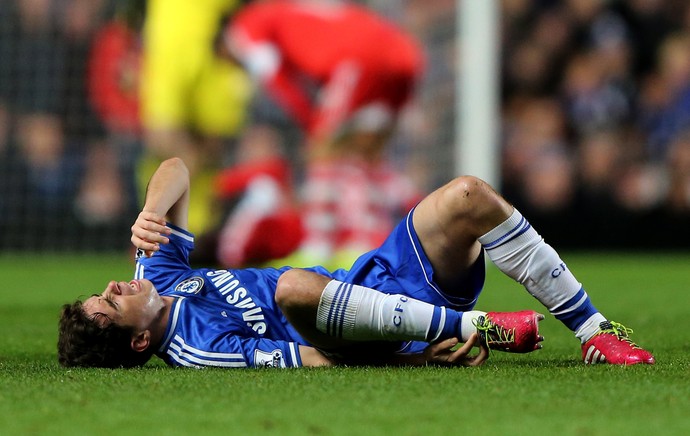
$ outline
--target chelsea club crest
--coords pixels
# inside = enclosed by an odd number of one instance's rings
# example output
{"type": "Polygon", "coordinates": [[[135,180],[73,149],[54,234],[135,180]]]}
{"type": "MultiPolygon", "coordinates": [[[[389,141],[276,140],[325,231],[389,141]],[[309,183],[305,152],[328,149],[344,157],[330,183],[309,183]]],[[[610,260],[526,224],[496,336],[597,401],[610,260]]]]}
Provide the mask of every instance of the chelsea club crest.
{"type": "Polygon", "coordinates": [[[203,286],[204,282],[203,278],[199,277],[192,277],[181,282],[175,287],[175,291],[181,292],[183,293],[194,294],[199,292],[203,286]]]}

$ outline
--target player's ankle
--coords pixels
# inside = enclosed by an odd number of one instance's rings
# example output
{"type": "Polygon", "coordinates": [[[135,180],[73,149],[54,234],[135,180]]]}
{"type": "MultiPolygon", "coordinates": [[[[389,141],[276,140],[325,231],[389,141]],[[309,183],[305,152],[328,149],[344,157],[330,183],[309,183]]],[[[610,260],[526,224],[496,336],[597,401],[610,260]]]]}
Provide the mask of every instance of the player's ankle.
{"type": "Polygon", "coordinates": [[[476,324],[477,320],[480,316],[486,316],[486,312],[475,310],[463,312],[460,325],[460,338],[459,338],[461,342],[466,342],[472,334],[477,332],[476,324]]]}
{"type": "Polygon", "coordinates": [[[583,345],[600,331],[599,327],[601,322],[606,321],[606,319],[601,313],[597,312],[591,316],[576,330],[575,335],[579,339],[583,345]]]}

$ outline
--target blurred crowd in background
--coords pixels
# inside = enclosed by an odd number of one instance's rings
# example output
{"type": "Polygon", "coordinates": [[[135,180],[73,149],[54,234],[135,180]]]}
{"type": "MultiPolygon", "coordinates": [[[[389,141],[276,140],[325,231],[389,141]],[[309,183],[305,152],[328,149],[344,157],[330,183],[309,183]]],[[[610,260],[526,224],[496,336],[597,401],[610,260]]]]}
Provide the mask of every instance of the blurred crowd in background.
{"type": "Polygon", "coordinates": [[[688,246],[690,217],[690,4],[684,1],[638,0],[623,1],[573,0],[554,2],[509,1],[503,1],[503,190],[543,232],[570,245],[666,248],[688,246]]]}
{"type": "MultiPolygon", "coordinates": [[[[686,248],[690,242],[690,3],[682,0],[502,0],[500,16],[502,181],[499,190],[524,213],[552,245],[574,248],[686,248]]],[[[150,129],[142,120],[141,89],[147,78],[141,75],[147,14],[141,14],[141,2],[113,0],[0,0],[0,248],[4,250],[119,250],[128,247],[128,230],[142,205],[142,162],[174,144],[173,154],[191,146],[219,167],[236,165],[239,154],[277,142],[294,166],[300,166],[300,130],[263,98],[250,98],[249,92],[260,94],[237,71],[227,72],[237,92],[224,103],[236,108],[229,114],[219,110],[205,117],[209,136],[192,129],[150,129]],[[254,119],[271,119],[273,130],[247,128],[254,119]]],[[[394,22],[418,41],[425,55],[425,68],[411,103],[403,110],[387,151],[387,159],[424,194],[454,176],[452,153],[455,139],[455,79],[463,70],[457,63],[456,0],[371,0],[359,2],[394,22]]],[[[239,1],[206,0],[198,4],[231,10],[242,7],[239,1]]],[[[198,99],[212,98],[223,80],[208,79],[198,99]]],[[[213,21],[206,30],[209,55],[220,23],[213,21]]]]}

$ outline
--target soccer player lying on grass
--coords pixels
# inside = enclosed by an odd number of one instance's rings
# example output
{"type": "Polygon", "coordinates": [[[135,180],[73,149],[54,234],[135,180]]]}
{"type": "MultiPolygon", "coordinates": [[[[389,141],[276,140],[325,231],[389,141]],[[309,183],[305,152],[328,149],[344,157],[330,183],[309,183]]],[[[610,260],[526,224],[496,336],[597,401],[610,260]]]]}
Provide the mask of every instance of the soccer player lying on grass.
{"type": "Polygon", "coordinates": [[[631,342],[626,328],[603,317],[592,304],[585,291],[556,253],[515,209],[485,183],[475,177],[459,177],[423,199],[395,229],[381,247],[361,256],[349,270],[328,271],[321,267],[235,270],[192,269],[187,260],[195,238],[186,230],[189,187],[187,167],[179,158],[165,160],[150,180],[145,205],[132,228],[132,243],[138,248],[135,279],[129,282],[110,282],[102,293],[63,307],[59,325],[58,358],[63,366],[129,367],[145,364],[154,353],[172,366],[256,367],[261,366],[290,367],[341,364],[433,364],[480,365],[488,356],[488,348],[512,352],[528,352],[541,348],[538,323],[544,316],[532,311],[489,313],[472,310],[485,280],[484,252],[502,271],[519,282],[581,340],[584,363],[654,364],[654,356],[631,342]],[[479,344],[479,353],[471,357],[470,349],[479,344]]]}

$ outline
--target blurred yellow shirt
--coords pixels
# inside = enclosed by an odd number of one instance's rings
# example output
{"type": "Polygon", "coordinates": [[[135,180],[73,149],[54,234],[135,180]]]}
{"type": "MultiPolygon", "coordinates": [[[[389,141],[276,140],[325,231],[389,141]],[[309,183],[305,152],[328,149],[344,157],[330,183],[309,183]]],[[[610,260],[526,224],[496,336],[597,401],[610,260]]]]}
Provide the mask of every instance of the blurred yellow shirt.
{"type": "Polygon", "coordinates": [[[221,19],[235,8],[238,2],[234,0],[148,0],[143,36],[143,61],[141,83],[141,107],[143,124],[147,129],[191,128],[200,133],[213,136],[234,136],[241,127],[244,120],[245,110],[252,93],[250,80],[241,68],[217,57],[213,51],[213,40],[218,31],[221,19]]]}

